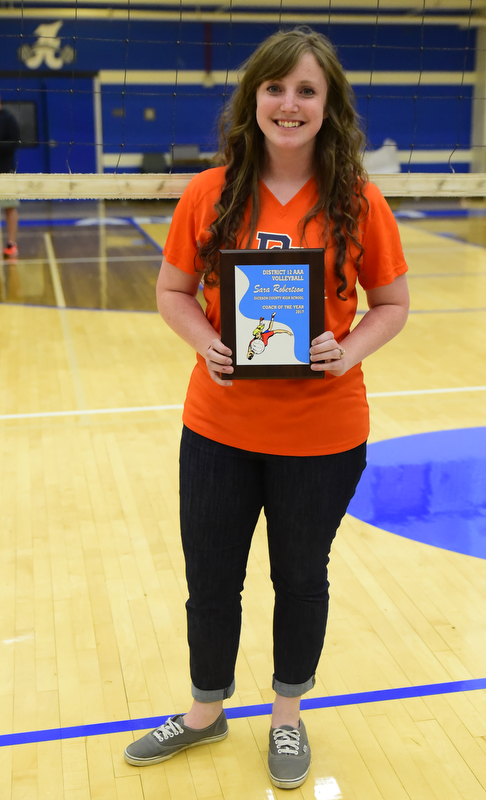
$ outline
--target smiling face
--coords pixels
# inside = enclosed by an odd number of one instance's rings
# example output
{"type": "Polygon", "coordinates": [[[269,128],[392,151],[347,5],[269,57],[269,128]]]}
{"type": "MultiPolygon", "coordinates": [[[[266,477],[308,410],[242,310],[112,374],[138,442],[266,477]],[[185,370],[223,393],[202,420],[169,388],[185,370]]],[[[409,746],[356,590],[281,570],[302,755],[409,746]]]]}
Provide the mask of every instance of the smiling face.
{"type": "Polygon", "coordinates": [[[263,82],[258,88],[256,94],[257,107],[256,112],[257,122],[265,137],[266,148],[269,155],[277,155],[289,151],[299,152],[311,157],[314,151],[315,138],[326,116],[326,102],[328,86],[323,72],[312,53],[305,53],[291,73],[279,79],[263,82]]]}

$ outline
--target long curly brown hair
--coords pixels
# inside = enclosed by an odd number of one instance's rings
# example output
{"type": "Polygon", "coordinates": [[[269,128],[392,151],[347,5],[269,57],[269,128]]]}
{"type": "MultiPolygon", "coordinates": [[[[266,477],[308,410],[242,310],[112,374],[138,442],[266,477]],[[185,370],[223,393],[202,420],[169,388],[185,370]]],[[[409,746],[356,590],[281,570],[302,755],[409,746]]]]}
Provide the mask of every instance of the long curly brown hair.
{"type": "Polygon", "coordinates": [[[199,255],[205,267],[204,280],[210,287],[219,284],[219,250],[248,246],[255,233],[259,214],[259,197],[258,184],[265,166],[264,136],[256,121],[256,91],[263,82],[281,79],[293,71],[304,54],[311,53],[322,69],[328,85],[326,107],[327,115],[315,139],[314,171],[318,192],[318,200],[301,221],[303,242],[307,223],[318,215],[323,216],[322,237],[324,242],[330,230],[336,247],[335,272],[340,282],[337,292],[339,299],[346,300],[344,293],[347,285],[344,269],[347,249],[353,245],[357,269],[364,249],[358,240],[358,221],[363,209],[367,212],[367,202],[363,194],[363,185],[367,179],[361,158],[364,139],[358,123],[354,94],[331,42],[323,35],[305,26],[300,26],[291,30],[281,30],[266,39],[244,64],[242,78],[220,118],[220,145],[216,162],[226,165],[225,180],[216,209],[218,217],[209,228],[210,237],[199,247],[199,255]],[[242,220],[249,199],[251,199],[251,213],[248,228],[241,233],[242,220]]]}

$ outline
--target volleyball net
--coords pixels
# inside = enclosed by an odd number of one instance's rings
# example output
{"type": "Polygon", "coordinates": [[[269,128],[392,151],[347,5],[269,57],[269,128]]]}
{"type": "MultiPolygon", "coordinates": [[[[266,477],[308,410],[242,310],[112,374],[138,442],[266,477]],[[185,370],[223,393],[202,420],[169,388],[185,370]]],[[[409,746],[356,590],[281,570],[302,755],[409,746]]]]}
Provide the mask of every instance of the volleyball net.
{"type": "Polygon", "coordinates": [[[193,174],[208,167],[217,148],[217,117],[237,81],[240,66],[261,41],[278,28],[306,24],[328,36],[335,45],[354,90],[368,146],[363,158],[371,177],[388,197],[482,197],[486,191],[486,73],[484,0],[410,0],[406,5],[398,0],[357,0],[352,5],[346,0],[308,0],[301,6],[294,0],[231,0],[223,7],[207,0],[158,3],[153,0],[120,0],[107,6],[95,0],[43,4],[40,0],[15,0],[0,10],[0,92],[3,107],[12,112],[20,124],[21,143],[16,156],[17,172],[0,176],[0,198],[39,199],[178,199],[193,174]]]}

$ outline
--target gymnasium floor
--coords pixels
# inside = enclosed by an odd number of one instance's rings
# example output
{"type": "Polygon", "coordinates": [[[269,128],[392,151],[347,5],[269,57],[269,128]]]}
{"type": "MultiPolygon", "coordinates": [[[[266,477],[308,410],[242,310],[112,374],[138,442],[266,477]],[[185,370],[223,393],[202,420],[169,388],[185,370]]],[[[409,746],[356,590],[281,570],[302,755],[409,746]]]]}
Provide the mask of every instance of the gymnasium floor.
{"type": "Polygon", "coordinates": [[[287,796],[318,800],[486,800],[486,444],[486,225],[481,208],[453,208],[454,215],[422,215],[423,209],[395,203],[408,264],[413,312],[403,333],[364,364],[372,416],[369,481],[340,528],[331,563],[331,616],[317,683],[302,705],[313,754],[308,782],[291,793],[271,787],[265,764],[272,690],[271,625],[272,601],[263,522],[259,523],[251,553],[245,592],[242,643],[237,669],[237,692],[227,704],[231,735],[221,744],[190,750],[161,765],[139,770],[124,763],[125,744],[167,715],[186,710],[190,702],[184,609],[185,581],[178,533],[177,456],[182,401],[195,356],[165,325],[155,312],[154,289],[171,206],[70,204],[23,206],[19,262],[3,264],[1,279],[0,422],[0,531],[3,555],[0,570],[0,798],[30,800],[270,800],[287,796]]]}

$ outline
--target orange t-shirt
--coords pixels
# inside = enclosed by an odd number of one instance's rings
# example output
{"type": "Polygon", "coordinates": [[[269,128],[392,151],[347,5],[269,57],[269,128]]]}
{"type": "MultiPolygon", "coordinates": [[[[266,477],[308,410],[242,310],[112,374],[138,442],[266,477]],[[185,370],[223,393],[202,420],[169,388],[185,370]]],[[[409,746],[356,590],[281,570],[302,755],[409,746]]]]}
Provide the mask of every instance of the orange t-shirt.
{"type": "MultiPolygon", "coordinates": [[[[196,433],[221,443],[247,450],[271,454],[302,456],[337,453],[356,447],[367,439],[369,432],[369,413],[362,371],[359,363],[340,378],[327,374],[324,379],[233,380],[233,387],[220,387],[209,376],[204,358],[197,354],[197,363],[191,376],[183,413],[183,423],[196,433]]],[[[395,278],[407,271],[396,223],[391,210],[377,187],[368,183],[365,192],[370,211],[360,223],[360,238],[364,251],[359,274],[351,260],[346,261],[345,270],[348,283],[345,302],[339,299],[336,292],[339,282],[333,272],[333,245],[327,247],[325,259],[325,329],[333,332],[338,342],[346,336],[355,317],[357,304],[356,284],[357,278],[365,290],[391,284],[395,278]]],[[[207,229],[217,216],[214,205],[218,202],[224,178],[224,166],[202,172],[193,178],[177,205],[163,254],[169,263],[190,274],[201,266],[197,254],[197,242],[207,239],[207,229]]],[[[254,241],[243,246],[255,249],[264,246],[301,247],[299,223],[317,199],[316,182],[312,179],[283,207],[265,185],[260,183],[260,214],[254,241]]],[[[207,302],[206,315],[216,331],[220,332],[220,289],[204,286],[204,296],[207,302]]],[[[323,246],[322,227],[314,218],[307,226],[305,245],[312,248],[323,246]]],[[[249,213],[248,209],[241,230],[245,229],[249,213]]]]}

